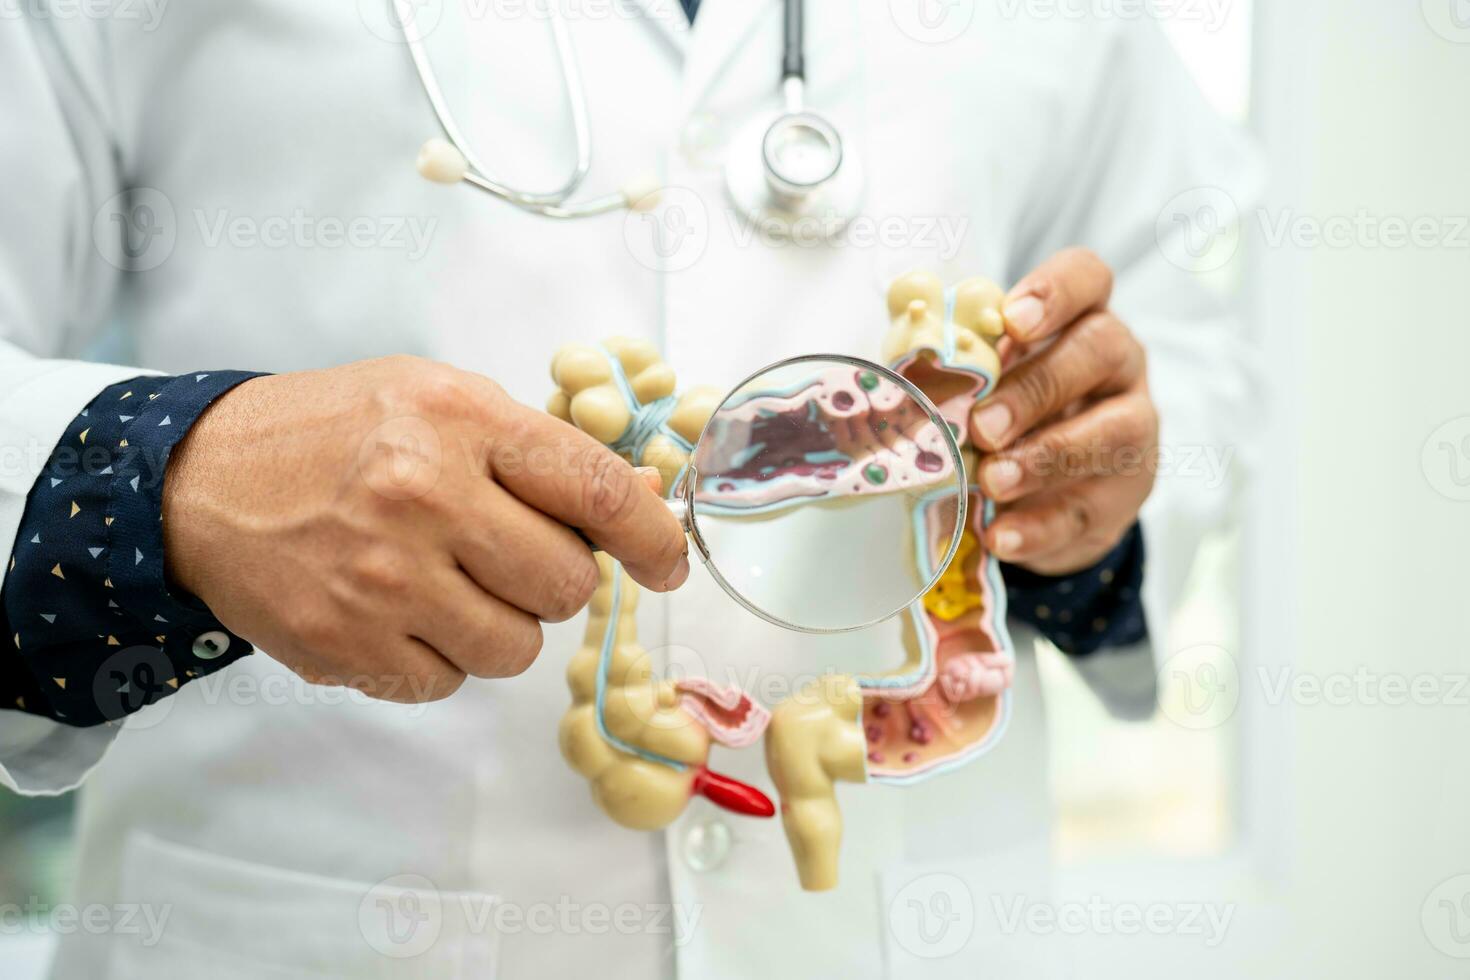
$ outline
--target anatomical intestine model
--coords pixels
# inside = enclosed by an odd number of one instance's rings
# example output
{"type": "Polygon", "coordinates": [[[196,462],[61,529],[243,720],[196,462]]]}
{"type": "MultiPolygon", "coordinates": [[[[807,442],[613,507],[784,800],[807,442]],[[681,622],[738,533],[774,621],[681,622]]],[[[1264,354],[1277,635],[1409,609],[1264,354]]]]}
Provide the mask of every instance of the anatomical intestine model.
{"type": "MultiPolygon", "coordinates": [[[[599,553],[600,578],[581,647],[566,670],[574,702],[560,723],[559,746],[571,767],[590,781],[594,799],[615,822],[639,830],[661,829],[680,816],[695,793],[739,814],[771,817],[777,810],[760,790],[708,770],[711,742],[742,749],[761,741],[803,889],[835,888],[843,825],[833,786],[837,781],[909,784],[975,760],[1000,740],[1008,719],[1015,660],[1005,626],[1005,595],[997,564],[984,547],[981,533],[993,516],[993,506],[970,484],[967,524],[951,566],[903,618],[901,666],[880,675],[827,674],[768,710],[743,692],[702,679],[662,680],[638,641],[634,612],[639,591],[615,561],[599,553]]],[[[658,467],[666,493],[677,484],[701,431],[722,400],[721,389],[697,386],[675,396],[676,378],[651,343],[615,338],[599,346],[569,345],[556,353],[551,370],[557,389],[547,407],[636,463],[658,467]]],[[[882,344],[882,360],[928,395],[957,437],[968,473],[975,472],[975,452],[968,439],[968,418],[975,403],[992,393],[1001,370],[994,344],[1003,333],[1001,288],[984,279],[968,279],[949,290],[932,274],[915,271],[896,280],[887,294],[891,327],[882,344]]],[[[921,563],[943,554],[955,528],[938,509],[918,515],[915,559],[921,563]]]]}

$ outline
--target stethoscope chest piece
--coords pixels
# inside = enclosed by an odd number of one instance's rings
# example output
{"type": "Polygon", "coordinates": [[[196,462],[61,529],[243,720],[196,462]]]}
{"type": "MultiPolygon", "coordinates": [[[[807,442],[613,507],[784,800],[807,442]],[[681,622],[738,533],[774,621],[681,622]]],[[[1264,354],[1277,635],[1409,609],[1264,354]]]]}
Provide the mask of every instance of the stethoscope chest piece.
{"type": "Polygon", "coordinates": [[[732,202],[739,212],[760,231],[785,238],[830,237],[839,234],[859,211],[863,192],[863,176],[857,155],[844,144],[836,128],[819,114],[807,111],[787,111],[755,118],[738,131],[730,145],[726,171],[727,187],[732,202]]]}

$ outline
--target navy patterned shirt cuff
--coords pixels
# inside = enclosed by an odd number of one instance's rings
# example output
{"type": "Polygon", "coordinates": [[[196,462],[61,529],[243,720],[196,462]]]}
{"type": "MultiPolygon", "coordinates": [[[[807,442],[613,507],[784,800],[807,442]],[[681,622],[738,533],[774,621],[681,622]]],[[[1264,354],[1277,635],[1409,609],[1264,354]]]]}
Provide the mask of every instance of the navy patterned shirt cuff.
{"type": "Polygon", "coordinates": [[[1148,637],[1141,596],[1145,559],[1143,534],[1136,522],[1126,535],[1098,564],[1081,572],[1057,577],[1040,575],[1015,565],[1002,564],[1010,614],[1034,627],[1066,654],[1083,657],[1103,649],[1133,645],[1148,637]]]}
{"type": "Polygon", "coordinates": [[[17,709],[78,727],[118,720],[253,651],[249,643],[227,632],[199,600],[171,589],[165,575],[161,498],[169,453],[214,400],[257,373],[210,371],[171,377],[141,377],[105,388],[70,424],[30,492],[0,596],[0,616],[16,652],[0,661],[0,709],[17,709]]]}

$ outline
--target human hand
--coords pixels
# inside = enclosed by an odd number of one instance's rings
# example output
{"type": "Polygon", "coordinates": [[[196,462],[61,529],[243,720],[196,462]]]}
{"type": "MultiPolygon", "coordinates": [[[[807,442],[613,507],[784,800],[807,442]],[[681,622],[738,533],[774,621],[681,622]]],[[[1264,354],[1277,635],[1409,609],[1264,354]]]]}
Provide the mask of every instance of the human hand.
{"type": "Polygon", "coordinates": [[[1108,309],[1112,286],[1112,271],[1091,251],[1070,248],[1048,259],[1010,290],[1004,308],[1006,334],[1001,346],[1008,368],[992,395],[976,407],[971,416],[971,435],[980,452],[979,483],[1000,511],[986,534],[987,544],[996,556],[1043,575],[1064,575],[1090,567],[1103,558],[1133,524],[1154,483],[1153,463],[1158,444],[1158,415],[1148,391],[1145,350],[1124,323],[1108,309]]]}
{"type": "Polygon", "coordinates": [[[684,530],[654,490],[658,483],[573,426],[515,402],[497,384],[482,376],[412,357],[392,357],[323,370],[257,378],[237,387],[211,406],[172,453],[165,476],[163,518],[167,568],[172,582],[201,599],[227,628],[255,644],[310,682],[349,686],[388,701],[417,702],[447,698],[468,676],[509,677],[526,670],[542,643],[541,623],[568,620],[589,601],[599,581],[593,553],[574,529],[619,560],[639,584],[661,592],[679,587],[689,573],[684,530]]]}

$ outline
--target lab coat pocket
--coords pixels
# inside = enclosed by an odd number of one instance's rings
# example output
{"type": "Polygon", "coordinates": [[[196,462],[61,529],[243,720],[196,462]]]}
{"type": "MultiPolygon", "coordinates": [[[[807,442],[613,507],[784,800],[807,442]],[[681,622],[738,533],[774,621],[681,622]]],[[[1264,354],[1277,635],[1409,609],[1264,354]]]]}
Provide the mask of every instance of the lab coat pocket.
{"type": "Polygon", "coordinates": [[[129,936],[116,929],[108,962],[107,980],[197,980],[259,980],[263,978],[299,980],[432,980],[470,976],[494,980],[499,940],[493,926],[494,895],[441,891],[422,875],[404,874],[364,883],[242,861],[136,832],[129,840],[122,865],[121,900],[136,911],[136,927],[129,936]]]}
{"type": "Polygon", "coordinates": [[[1064,950],[1034,927],[1035,918],[1026,911],[1050,903],[1045,843],[1000,850],[979,859],[954,860],[929,864],[907,863],[891,866],[879,873],[883,942],[886,980],[1052,980],[1070,975],[1064,960],[1064,950]]]}

